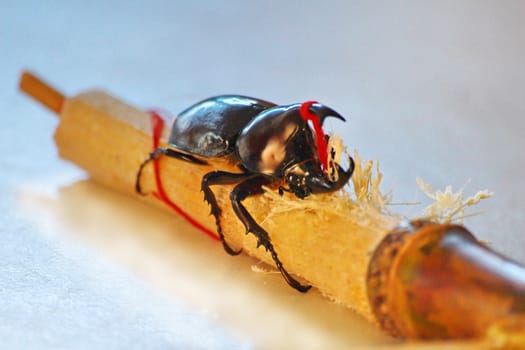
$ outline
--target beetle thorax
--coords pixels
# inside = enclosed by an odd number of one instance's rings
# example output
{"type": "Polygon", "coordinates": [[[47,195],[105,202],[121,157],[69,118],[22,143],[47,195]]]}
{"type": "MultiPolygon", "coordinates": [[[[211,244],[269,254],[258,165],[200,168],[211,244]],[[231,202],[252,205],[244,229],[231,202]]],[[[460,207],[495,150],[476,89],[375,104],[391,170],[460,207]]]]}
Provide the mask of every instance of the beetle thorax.
{"type": "Polygon", "coordinates": [[[237,154],[242,165],[246,170],[278,178],[283,178],[286,170],[294,165],[317,157],[316,146],[313,133],[307,122],[303,120],[298,111],[298,105],[290,105],[271,108],[261,113],[243,129],[237,140],[236,147],[237,154]]]}

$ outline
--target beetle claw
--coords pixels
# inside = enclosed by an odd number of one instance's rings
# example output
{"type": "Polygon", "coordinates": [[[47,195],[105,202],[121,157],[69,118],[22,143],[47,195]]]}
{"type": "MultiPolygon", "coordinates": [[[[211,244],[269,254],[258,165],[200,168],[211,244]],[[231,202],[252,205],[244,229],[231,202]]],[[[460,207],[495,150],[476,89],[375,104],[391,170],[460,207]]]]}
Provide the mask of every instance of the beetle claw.
{"type": "Polygon", "coordinates": [[[230,255],[233,256],[239,255],[242,251],[242,248],[238,250],[237,251],[232,248],[228,245],[224,239],[223,239],[222,243],[225,251],[230,255]]]}

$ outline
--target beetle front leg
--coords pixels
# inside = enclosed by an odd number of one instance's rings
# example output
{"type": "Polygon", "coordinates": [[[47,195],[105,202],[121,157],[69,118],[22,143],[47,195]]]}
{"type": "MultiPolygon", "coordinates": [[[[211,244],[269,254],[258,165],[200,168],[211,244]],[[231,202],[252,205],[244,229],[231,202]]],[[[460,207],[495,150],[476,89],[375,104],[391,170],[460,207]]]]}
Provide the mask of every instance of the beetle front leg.
{"type": "Polygon", "coordinates": [[[211,208],[211,213],[214,217],[216,222],[217,232],[223,244],[223,246],[226,252],[231,255],[237,255],[241,253],[242,249],[238,251],[233,250],[227,243],[223,234],[220,221],[222,211],[217,202],[214,194],[210,187],[210,186],[215,185],[233,184],[245,179],[253,176],[252,174],[240,173],[231,173],[223,171],[212,171],[204,176],[201,183],[201,189],[204,193],[204,198],[211,208]]]}
{"type": "Polygon", "coordinates": [[[282,264],[275,250],[268,234],[253,218],[241,202],[249,196],[263,193],[262,186],[269,184],[268,180],[263,177],[255,177],[246,180],[235,187],[231,193],[230,197],[234,211],[245,227],[247,232],[254,234],[257,239],[257,247],[263,246],[271,255],[278,269],[289,285],[300,292],[305,293],[312,287],[301,284],[288,273],[282,264]]]}

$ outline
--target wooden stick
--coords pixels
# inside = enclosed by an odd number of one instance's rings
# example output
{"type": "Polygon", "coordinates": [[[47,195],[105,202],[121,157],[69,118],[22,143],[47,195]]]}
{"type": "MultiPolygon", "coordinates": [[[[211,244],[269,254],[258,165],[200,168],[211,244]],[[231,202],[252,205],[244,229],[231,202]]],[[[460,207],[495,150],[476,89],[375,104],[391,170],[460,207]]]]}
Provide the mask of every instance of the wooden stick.
{"type": "Polygon", "coordinates": [[[33,74],[27,71],[24,71],[21,76],[19,84],[20,90],[24,92],[56,114],[60,114],[65,98],[62,94],[33,74]]]}

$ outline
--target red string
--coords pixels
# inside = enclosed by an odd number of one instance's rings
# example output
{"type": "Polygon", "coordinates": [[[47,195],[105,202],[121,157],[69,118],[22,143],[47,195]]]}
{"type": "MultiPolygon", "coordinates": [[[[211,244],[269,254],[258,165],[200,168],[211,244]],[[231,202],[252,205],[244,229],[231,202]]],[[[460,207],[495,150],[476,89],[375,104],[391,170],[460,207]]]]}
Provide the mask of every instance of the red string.
{"type": "MultiPolygon", "coordinates": [[[[154,169],[154,173],[157,191],[152,193],[154,196],[163,202],[181,216],[193,226],[198,229],[215,240],[220,241],[220,239],[217,234],[203,226],[203,225],[196,220],[189,214],[169,199],[163,187],[160,172],[159,158],[153,161],[154,169]]],[[[153,150],[155,150],[159,147],[159,143],[162,133],[164,125],[164,121],[156,111],[150,111],[151,120],[153,128],[153,150]]]]}
{"type": "Polygon", "coordinates": [[[328,157],[327,144],[324,132],[320,124],[319,117],[310,111],[309,108],[318,101],[307,101],[302,103],[299,110],[302,118],[306,121],[311,121],[313,125],[316,136],[316,140],[318,156],[322,166],[324,172],[327,172],[328,166],[328,157]]]}

